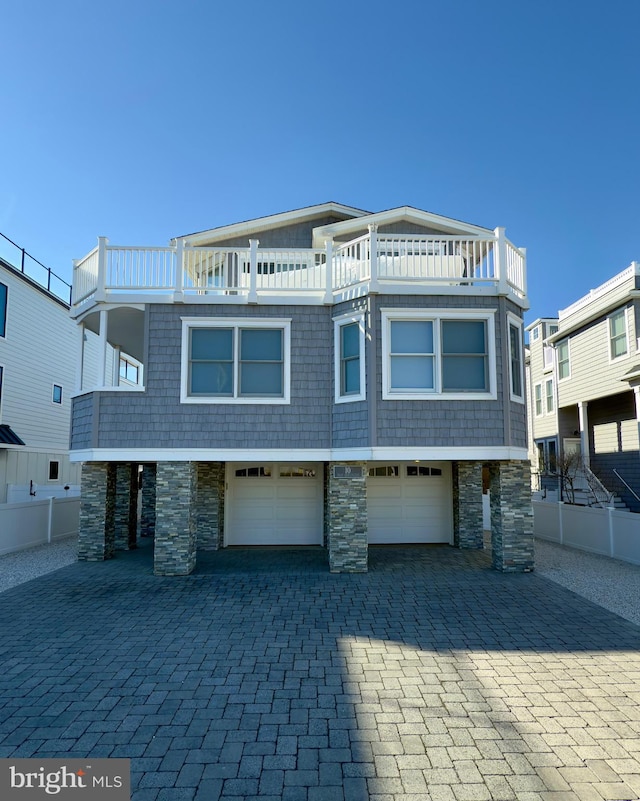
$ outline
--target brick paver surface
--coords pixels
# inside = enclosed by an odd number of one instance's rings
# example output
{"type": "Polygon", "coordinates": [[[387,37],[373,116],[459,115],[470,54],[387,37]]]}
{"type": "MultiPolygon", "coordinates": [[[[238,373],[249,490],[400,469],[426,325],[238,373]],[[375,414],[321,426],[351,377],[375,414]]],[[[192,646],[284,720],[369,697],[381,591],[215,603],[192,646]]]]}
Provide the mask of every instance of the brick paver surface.
{"type": "Polygon", "coordinates": [[[150,546],[101,564],[78,563],[0,594],[0,757],[130,757],[134,801],[249,799],[300,801],[419,801],[534,801],[588,801],[640,799],[640,628],[536,575],[503,575],[490,570],[487,555],[441,547],[371,549],[369,574],[333,575],[328,572],[325,553],[319,550],[229,550],[200,557],[196,574],[186,578],[153,577],[150,546]]]}

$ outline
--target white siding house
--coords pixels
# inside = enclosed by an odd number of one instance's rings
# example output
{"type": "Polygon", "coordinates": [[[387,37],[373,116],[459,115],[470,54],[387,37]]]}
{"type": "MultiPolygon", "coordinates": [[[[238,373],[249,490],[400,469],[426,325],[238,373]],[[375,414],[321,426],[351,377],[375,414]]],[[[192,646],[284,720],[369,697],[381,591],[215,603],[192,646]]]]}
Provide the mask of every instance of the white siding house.
{"type": "Polygon", "coordinates": [[[78,491],[80,466],[69,462],[69,436],[71,397],[75,390],[78,343],[77,327],[69,315],[69,304],[4,259],[0,257],[0,503],[14,502],[51,495],[65,495],[65,485],[78,491]]]}

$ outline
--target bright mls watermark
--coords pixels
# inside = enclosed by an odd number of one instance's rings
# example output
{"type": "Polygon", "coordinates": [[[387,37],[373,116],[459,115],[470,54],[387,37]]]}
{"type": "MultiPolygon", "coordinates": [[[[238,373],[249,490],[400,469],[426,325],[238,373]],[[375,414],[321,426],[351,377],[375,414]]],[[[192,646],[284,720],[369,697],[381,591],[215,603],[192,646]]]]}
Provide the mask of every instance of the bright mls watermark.
{"type": "Polygon", "coordinates": [[[0,759],[0,800],[5,801],[40,801],[53,798],[64,801],[130,801],[130,760],[117,758],[113,759],[39,759],[35,758],[23,759],[5,759],[0,759]]]}

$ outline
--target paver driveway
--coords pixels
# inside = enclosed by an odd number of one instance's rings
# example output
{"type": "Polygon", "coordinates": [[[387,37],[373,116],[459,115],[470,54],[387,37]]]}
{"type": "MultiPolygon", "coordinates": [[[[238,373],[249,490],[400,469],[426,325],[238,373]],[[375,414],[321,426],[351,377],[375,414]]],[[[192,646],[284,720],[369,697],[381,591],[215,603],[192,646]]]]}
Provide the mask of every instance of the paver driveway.
{"type": "Polygon", "coordinates": [[[640,799],[640,628],[536,575],[502,575],[490,570],[487,555],[442,547],[372,548],[367,575],[330,575],[322,550],[224,551],[201,558],[197,573],[187,578],[154,578],[148,546],[101,564],[78,563],[0,594],[0,757],[131,757],[133,799],[285,799],[295,801],[382,799],[519,799],[640,799]]]}

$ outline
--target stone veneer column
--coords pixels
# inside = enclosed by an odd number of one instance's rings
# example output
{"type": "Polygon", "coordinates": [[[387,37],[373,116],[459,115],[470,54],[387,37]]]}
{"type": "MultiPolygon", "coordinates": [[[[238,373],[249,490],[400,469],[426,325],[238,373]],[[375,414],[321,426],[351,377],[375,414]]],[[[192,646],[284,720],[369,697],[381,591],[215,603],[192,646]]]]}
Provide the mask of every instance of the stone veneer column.
{"type": "Polygon", "coordinates": [[[136,548],[137,508],[137,479],[138,469],[137,465],[128,463],[115,464],[116,481],[114,518],[115,524],[115,550],[124,550],[136,548]]]}
{"type": "Polygon", "coordinates": [[[482,470],[482,463],[473,461],[459,461],[452,464],[453,485],[454,546],[463,549],[483,549],[482,470]]]}
{"type": "Polygon", "coordinates": [[[492,543],[492,553],[493,567],[503,572],[528,572],[534,569],[533,515],[531,500],[530,477],[530,463],[526,461],[503,461],[489,463],[490,473],[492,543]]]}
{"type": "Polygon", "coordinates": [[[144,464],[142,468],[142,482],[141,497],[142,495],[140,533],[142,537],[151,537],[155,534],[156,504],[156,464],[144,464]]]}
{"type": "Polygon", "coordinates": [[[204,550],[217,550],[222,544],[222,515],[224,494],[224,464],[220,462],[203,462],[197,464],[197,493],[196,500],[197,522],[197,548],[204,550]]]}
{"type": "Polygon", "coordinates": [[[367,462],[350,462],[348,463],[330,463],[328,467],[328,537],[329,563],[331,572],[368,572],[367,517],[366,477],[367,473],[367,462]]]}
{"type": "Polygon", "coordinates": [[[81,465],[81,497],[78,539],[78,561],[99,561],[113,558],[115,549],[115,523],[114,519],[116,486],[116,473],[114,464],[103,462],[88,462],[81,465]]]}
{"type": "Polygon", "coordinates": [[[154,573],[159,576],[188,575],[194,569],[196,560],[196,497],[197,481],[196,462],[162,462],[157,464],[156,483],[156,516],[154,554],[154,573]]]}

